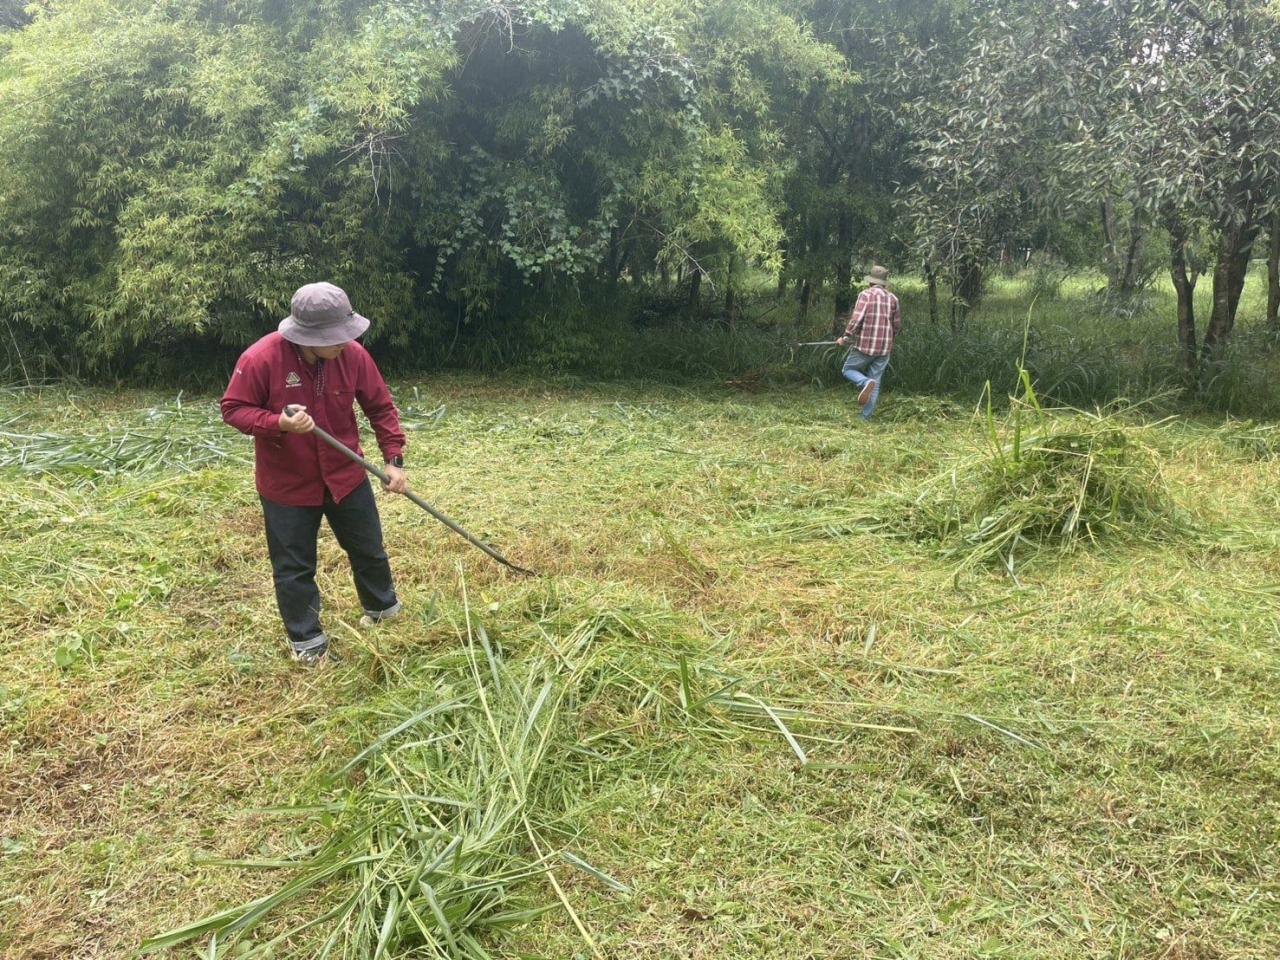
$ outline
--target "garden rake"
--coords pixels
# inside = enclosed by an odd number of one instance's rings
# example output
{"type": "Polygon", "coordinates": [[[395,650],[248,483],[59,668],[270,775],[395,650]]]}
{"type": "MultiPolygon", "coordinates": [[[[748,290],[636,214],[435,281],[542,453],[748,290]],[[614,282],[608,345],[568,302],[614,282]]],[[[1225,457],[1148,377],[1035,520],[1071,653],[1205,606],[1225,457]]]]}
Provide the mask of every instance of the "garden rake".
{"type": "MultiPolygon", "coordinates": [[[[522,575],[537,576],[535,572],[510,562],[495,548],[472,534],[463,527],[411,490],[407,490],[405,496],[440,522],[486,554],[513,571],[522,575]]],[[[315,426],[312,432],[325,443],[358,464],[385,484],[389,484],[389,478],[384,470],[362,457],[319,426],[315,426]]],[[[285,408],[285,413],[291,417],[299,409],[291,405],[285,408]]]]}

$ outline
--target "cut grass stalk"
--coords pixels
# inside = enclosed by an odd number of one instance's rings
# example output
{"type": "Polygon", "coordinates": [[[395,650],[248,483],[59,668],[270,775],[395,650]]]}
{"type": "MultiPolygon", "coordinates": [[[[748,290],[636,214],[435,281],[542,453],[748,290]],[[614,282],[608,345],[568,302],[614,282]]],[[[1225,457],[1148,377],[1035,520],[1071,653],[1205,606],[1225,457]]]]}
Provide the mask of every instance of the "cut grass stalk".
{"type": "Polygon", "coordinates": [[[1151,438],[1158,426],[1130,423],[1123,408],[1096,412],[1048,411],[1041,406],[1026,370],[1020,371],[1021,395],[1010,398],[1010,411],[1004,422],[996,418],[988,386],[981,422],[981,452],[958,459],[923,482],[889,492],[868,505],[858,505],[774,529],[775,534],[793,538],[836,537],[877,532],[936,542],[943,556],[956,563],[955,577],[983,564],[998,562],[1014,580],[1020,547],[1029,554],[1048,547],[1063,550],[1106,540],[1166,540],[1188,529],[1164,481],[1160,455],[1151,438]]]}

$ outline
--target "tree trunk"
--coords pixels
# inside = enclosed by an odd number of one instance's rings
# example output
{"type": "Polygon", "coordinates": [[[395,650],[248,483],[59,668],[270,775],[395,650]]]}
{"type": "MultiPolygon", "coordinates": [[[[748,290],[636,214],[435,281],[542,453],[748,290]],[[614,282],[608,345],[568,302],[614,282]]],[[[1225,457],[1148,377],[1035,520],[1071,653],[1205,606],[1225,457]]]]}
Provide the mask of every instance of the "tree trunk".
{"type": "Polygon", "coordinates": [[[1140,266],[1145,247],[1145,234],[1136,220],[1131,220],[1130,227],[1130,236],[1121,277],[1119,292],[1122,297],[1130,297],[1137,292],[1140,266]]]}
{"type": "MultiPolygon", "coordinates": [[[[1226,184],[1227,213],[1219,221],[1219,242],[1214,277],[1213,308],[1201,351],[1205,358],[1217,357],[1226,346],[1235,323],[1236,313],[1246,277],[1250,253],[1262,225],[1257,213],[1257,197],[1262,187],[1251,176],[1246,175],[1226,184]]],[[[1228,111],[1226,145],[1243,156],[1254,136],[1254,127],[1249,118],[1245,116],[1243,106],[1237,100],[1228,111]]],[[[1240,50],[1249,49],[1248,20],[1233,16],[1230,21],[1233,41],[1240,43],[1240,50]]]]}
{"type": "Polygon", "coordinates": [[[1105,257],[1109,292],[1121,298],[1131,297],[1137,290],[1141,262],[1146,242],[1145,233],[1137,217],[1131,215],[1127,225],[1128,239],[1121,252],[1120,230],[1113,202],[1109,199],[1102,202],[1101,209],[1105,257]]]}
{"type": "Polygon", "coordinates": [[[695,267],[692,271],[688,304],[691,311],[696,311],[700,302],[700,291],[702,279],[702,271],[695,267]]]}
{"type": "Polygon", "coordinates": [[[983,270],[980,264],[972,260],[968,260],[963,265],[958,290],[960,296],[966,308],[976,306],[981,298],[984,284],[983,270]]]}
{"type": "Polygon", "coordinates": [[[807,317],[811,299],[812,289],[809,279],[807,277],[802,281],[799,300],[800,306],[800,317],[802,320],[807,317]]]}
{"type": "Polygon", "coordinates": [[[734,311],[736,307],[733,279],[736,256],[730,253],[726,273],[724,315],[720,322],[727,328],[732,326],[734,311]]]}
{"type": "Polygon", "coordinates": [[[938,294],[936,269],[931,262],[925,261],[925,272],[928,284],[929,319],[931,324],[937,325],[938,319],[938,294]]]}
{"type": "Polygon", "coordinates": [[[846,210],[841,210],[838,219],[837,257],[835,271],[835,290],[832,329],[838,337],[852,305],[851,286],[854,224],[852,214],[846,210]]]}
{"type": "Polygon", "coordinates": [[[626,244],[616,229],[612,232],[611,241],[609,271],[609,285],[611,290],[616,290],[625,262],[627,254],[626,244]]]}
{"type": "Polygon", "coordinates": [[[1267,325],[1273,332],[1280,333],[1280,206],[1273,214],[1270,229],[1270,240],[1268,254],[1268,290],[1267,325]]]}
{"type": "Polygon", "coordinates": [[[837,311],[833,311],[831,328],[831,338],[836,339],[842,336],[847,325],[850,316],[852,312],[852,303],[848,303],[847,307],[843,312],[837,311]]]}
{"type": "Polygon", "coordinates": [[[1171,246],[1171,276],[1177,296],[1177,318],[1178,340],[1184,368],[1189,372],[1195,369],[1197,362],[1197,338],[1194,311],[1194,294],[1199,274],[1188,267],[1186,252],[1187,241],[1185,227],[1175,221],[1169,227],[1171,246]]]}
{"type": "Polygon", "coordinates": [[[982,265],[971,257],[965,257],[958,262],[952,285],[951,310],[952,329],[957,332],[965,327],[969,310],[976,305],[981,298],[984,282],[982,265]]]}
{"type": "Polygon", "coordinates": [[[1250,254],[1259,231],[1259,225],[1252,218],[1251,202],[1246,205],[1246,215],[1242,222],[1224,229],[1221,236],[1214,273],[1212,313],[1207,327],[1202,349],[1204,358],[1209,359],[1219,355],[1226,345],[1233,330],[1238,306],[1247,273],[1250,254]]]}
{"type": "Polygon", "coordinates": [[[1115,293],[1117,285],[1117,266],[1118,258],[1114,202],[1110,199],[1104,199],[1100,205],[1101,220],[1104,243],[1104,258],[1109,290],[1115,293]]]}
{"type": "Polygon", "coordinates": [[[788,284],[786,269],[787,269],[787,259],[788,245],[784,236],[780,244],[780,249],[782,257],[782,264],[779,270],[777,281],[776,299],[781,300],[785,297],[788,284]]]}

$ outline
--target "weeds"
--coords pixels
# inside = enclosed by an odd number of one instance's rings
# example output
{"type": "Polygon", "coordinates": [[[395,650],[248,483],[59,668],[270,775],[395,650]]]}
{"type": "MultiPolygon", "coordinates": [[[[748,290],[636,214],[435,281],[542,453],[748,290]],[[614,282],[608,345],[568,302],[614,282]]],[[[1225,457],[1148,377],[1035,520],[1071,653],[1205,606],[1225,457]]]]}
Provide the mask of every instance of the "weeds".
{"type": "Polygon", "coordinates": [[[29,474],[56,474],[61,478],[92,482],[102,477],[164,471],[194,471],[229,462],[246,462],[252,450],[205,408],[193,410],[182,406],[180,399],[175,404],[153,407],[137,417],[138,425],[104,432],[64,433],[28,433],[0,428],[0,468],[13,468],[29,474]]]}

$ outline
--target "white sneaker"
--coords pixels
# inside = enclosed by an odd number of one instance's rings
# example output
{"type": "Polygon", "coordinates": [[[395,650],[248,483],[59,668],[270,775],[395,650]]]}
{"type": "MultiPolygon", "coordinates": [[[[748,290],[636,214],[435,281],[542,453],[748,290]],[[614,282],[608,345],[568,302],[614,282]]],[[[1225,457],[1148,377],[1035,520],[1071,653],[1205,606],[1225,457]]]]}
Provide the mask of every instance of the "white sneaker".
{"type": "Polygon", "coordinates": [[[403,608],[401,603],[398,602],[387,610],[379,612],[369,611],[366,610],[360,621],[360,626],[369,628],[394,619],[402,613],[403,608]]]}

